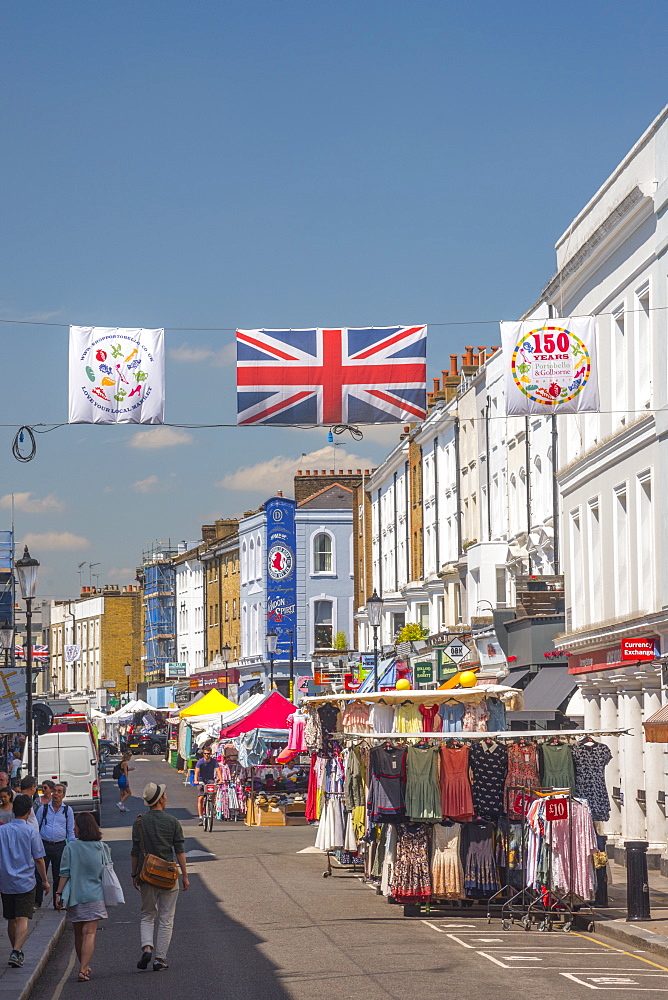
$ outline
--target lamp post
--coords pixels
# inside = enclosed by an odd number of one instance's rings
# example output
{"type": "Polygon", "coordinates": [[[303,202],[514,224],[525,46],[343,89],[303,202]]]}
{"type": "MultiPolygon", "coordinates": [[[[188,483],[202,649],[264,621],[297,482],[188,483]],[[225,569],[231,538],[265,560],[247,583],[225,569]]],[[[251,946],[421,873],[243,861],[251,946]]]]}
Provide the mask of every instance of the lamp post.
{"type": "Polygon", "coordinates": [[[382,598],[378,596],[375,587],[373,593],[366,601],[368,620],[369,624],[373,629],[374,659],[374,690],[377,691],[379,682],[378,675],[378,629],[381,623],[382,608],[383,604],[382,598]]]}
{"type": "Polygon", "coordinates": [[[131,674],[132,666],[130,662],[126,662],[124,667],[126,676],[127,692],[127,703],[131,702],[130,701],[130,678],[131,674]]]}
{"type": "Polygon", "coordinates": [[[15,562],[22,597],[26,603],[26,628],[27,642],[26,665],[26,738],[28,742],[28,773],[33,774],[33,741],[32,696],[32,602],[36,593],[39,562],[30,556],[29,551],[26,544],[22,558],[15,562]]]}
{"type": "Polygon", "coordinates": [[[229,689],[229,664],[231,652],[231,647],[227,643],[221,647],[220,654],[225,666],[225,697],[228,697],[229,689]]]}
{"type": "Polygon", "coordinates": [[[274,628],[271,631],[267,632],[266,637],[267,648],[270,661],[270,693],[274,687],[274,658],[277,646],[278,639],[278,635],[274,628]]]}
{"type": "MultiPolygon", "coordinates": [[[[9,666],[9,654],[13,645],[15,628],[10,622],[4,621],[0,628],[0,644],[4,652],[4,669],[7,670],[9,666]]],[[[5,735],[3,742],[4,750],[4,759],[7,763],[9,742],[9,736],[5,735]]]]}

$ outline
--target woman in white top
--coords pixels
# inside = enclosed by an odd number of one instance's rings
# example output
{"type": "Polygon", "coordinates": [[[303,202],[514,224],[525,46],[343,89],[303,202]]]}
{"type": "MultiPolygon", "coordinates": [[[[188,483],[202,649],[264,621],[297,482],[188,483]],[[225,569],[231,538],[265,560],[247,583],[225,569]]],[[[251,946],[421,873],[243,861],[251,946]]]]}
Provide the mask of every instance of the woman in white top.
{"type": "Polygon", "coordinates": [[[14,796],[12,790],[8,787],[0,789],[0,825],[3,825],[12,821],[14,817],[12,806],[13,798],[14,796]]]}

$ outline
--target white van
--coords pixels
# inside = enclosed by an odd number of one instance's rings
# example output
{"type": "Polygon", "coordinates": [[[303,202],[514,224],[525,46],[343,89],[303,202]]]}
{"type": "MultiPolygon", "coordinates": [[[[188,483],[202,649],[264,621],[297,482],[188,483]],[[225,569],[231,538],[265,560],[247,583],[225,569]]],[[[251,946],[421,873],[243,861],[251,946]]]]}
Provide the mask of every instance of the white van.
{"type": "MultiPolygon", "coordinates": [[[[38,737],[37,750],[38,786],[45,779],[67,782],[67,789],[65,801],[75,812],[91,811],[100,823],[100,789],[97,754],[88,731],[63,732],[47,733],[38,737]]],[[[24,750],[22,774],[27,774],[27,746],[24,750]]]]}

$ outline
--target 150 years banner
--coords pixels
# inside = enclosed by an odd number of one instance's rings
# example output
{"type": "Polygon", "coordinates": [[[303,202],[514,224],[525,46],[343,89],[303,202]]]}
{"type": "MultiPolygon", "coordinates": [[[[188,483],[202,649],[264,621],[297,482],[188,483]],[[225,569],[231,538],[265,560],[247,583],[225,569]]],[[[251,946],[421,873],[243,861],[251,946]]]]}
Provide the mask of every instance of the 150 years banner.
{"type": "Polygon", "coordinates": [[[533,320],[500,323],[506,376],[506,414],[511,415],[569,413],[599,410],[600,405],[596,357],[596,327],[594,317],[575,317],[563,319],[533,320]]]}

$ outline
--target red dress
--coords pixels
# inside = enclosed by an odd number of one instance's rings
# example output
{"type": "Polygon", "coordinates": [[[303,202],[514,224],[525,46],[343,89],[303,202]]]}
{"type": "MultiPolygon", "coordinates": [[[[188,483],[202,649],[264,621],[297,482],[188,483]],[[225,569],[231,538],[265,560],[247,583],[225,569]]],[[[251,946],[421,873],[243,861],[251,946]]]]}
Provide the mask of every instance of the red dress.
{"type": "Polygon", "coordinates": [[[462,822],[471,821],[474,817],[474,813],[469,773],[469,749],[467,745],[461,748],[451,748],[443,746],[440,748],[441,760],[440,787],[443,816],[462,822]]]}

